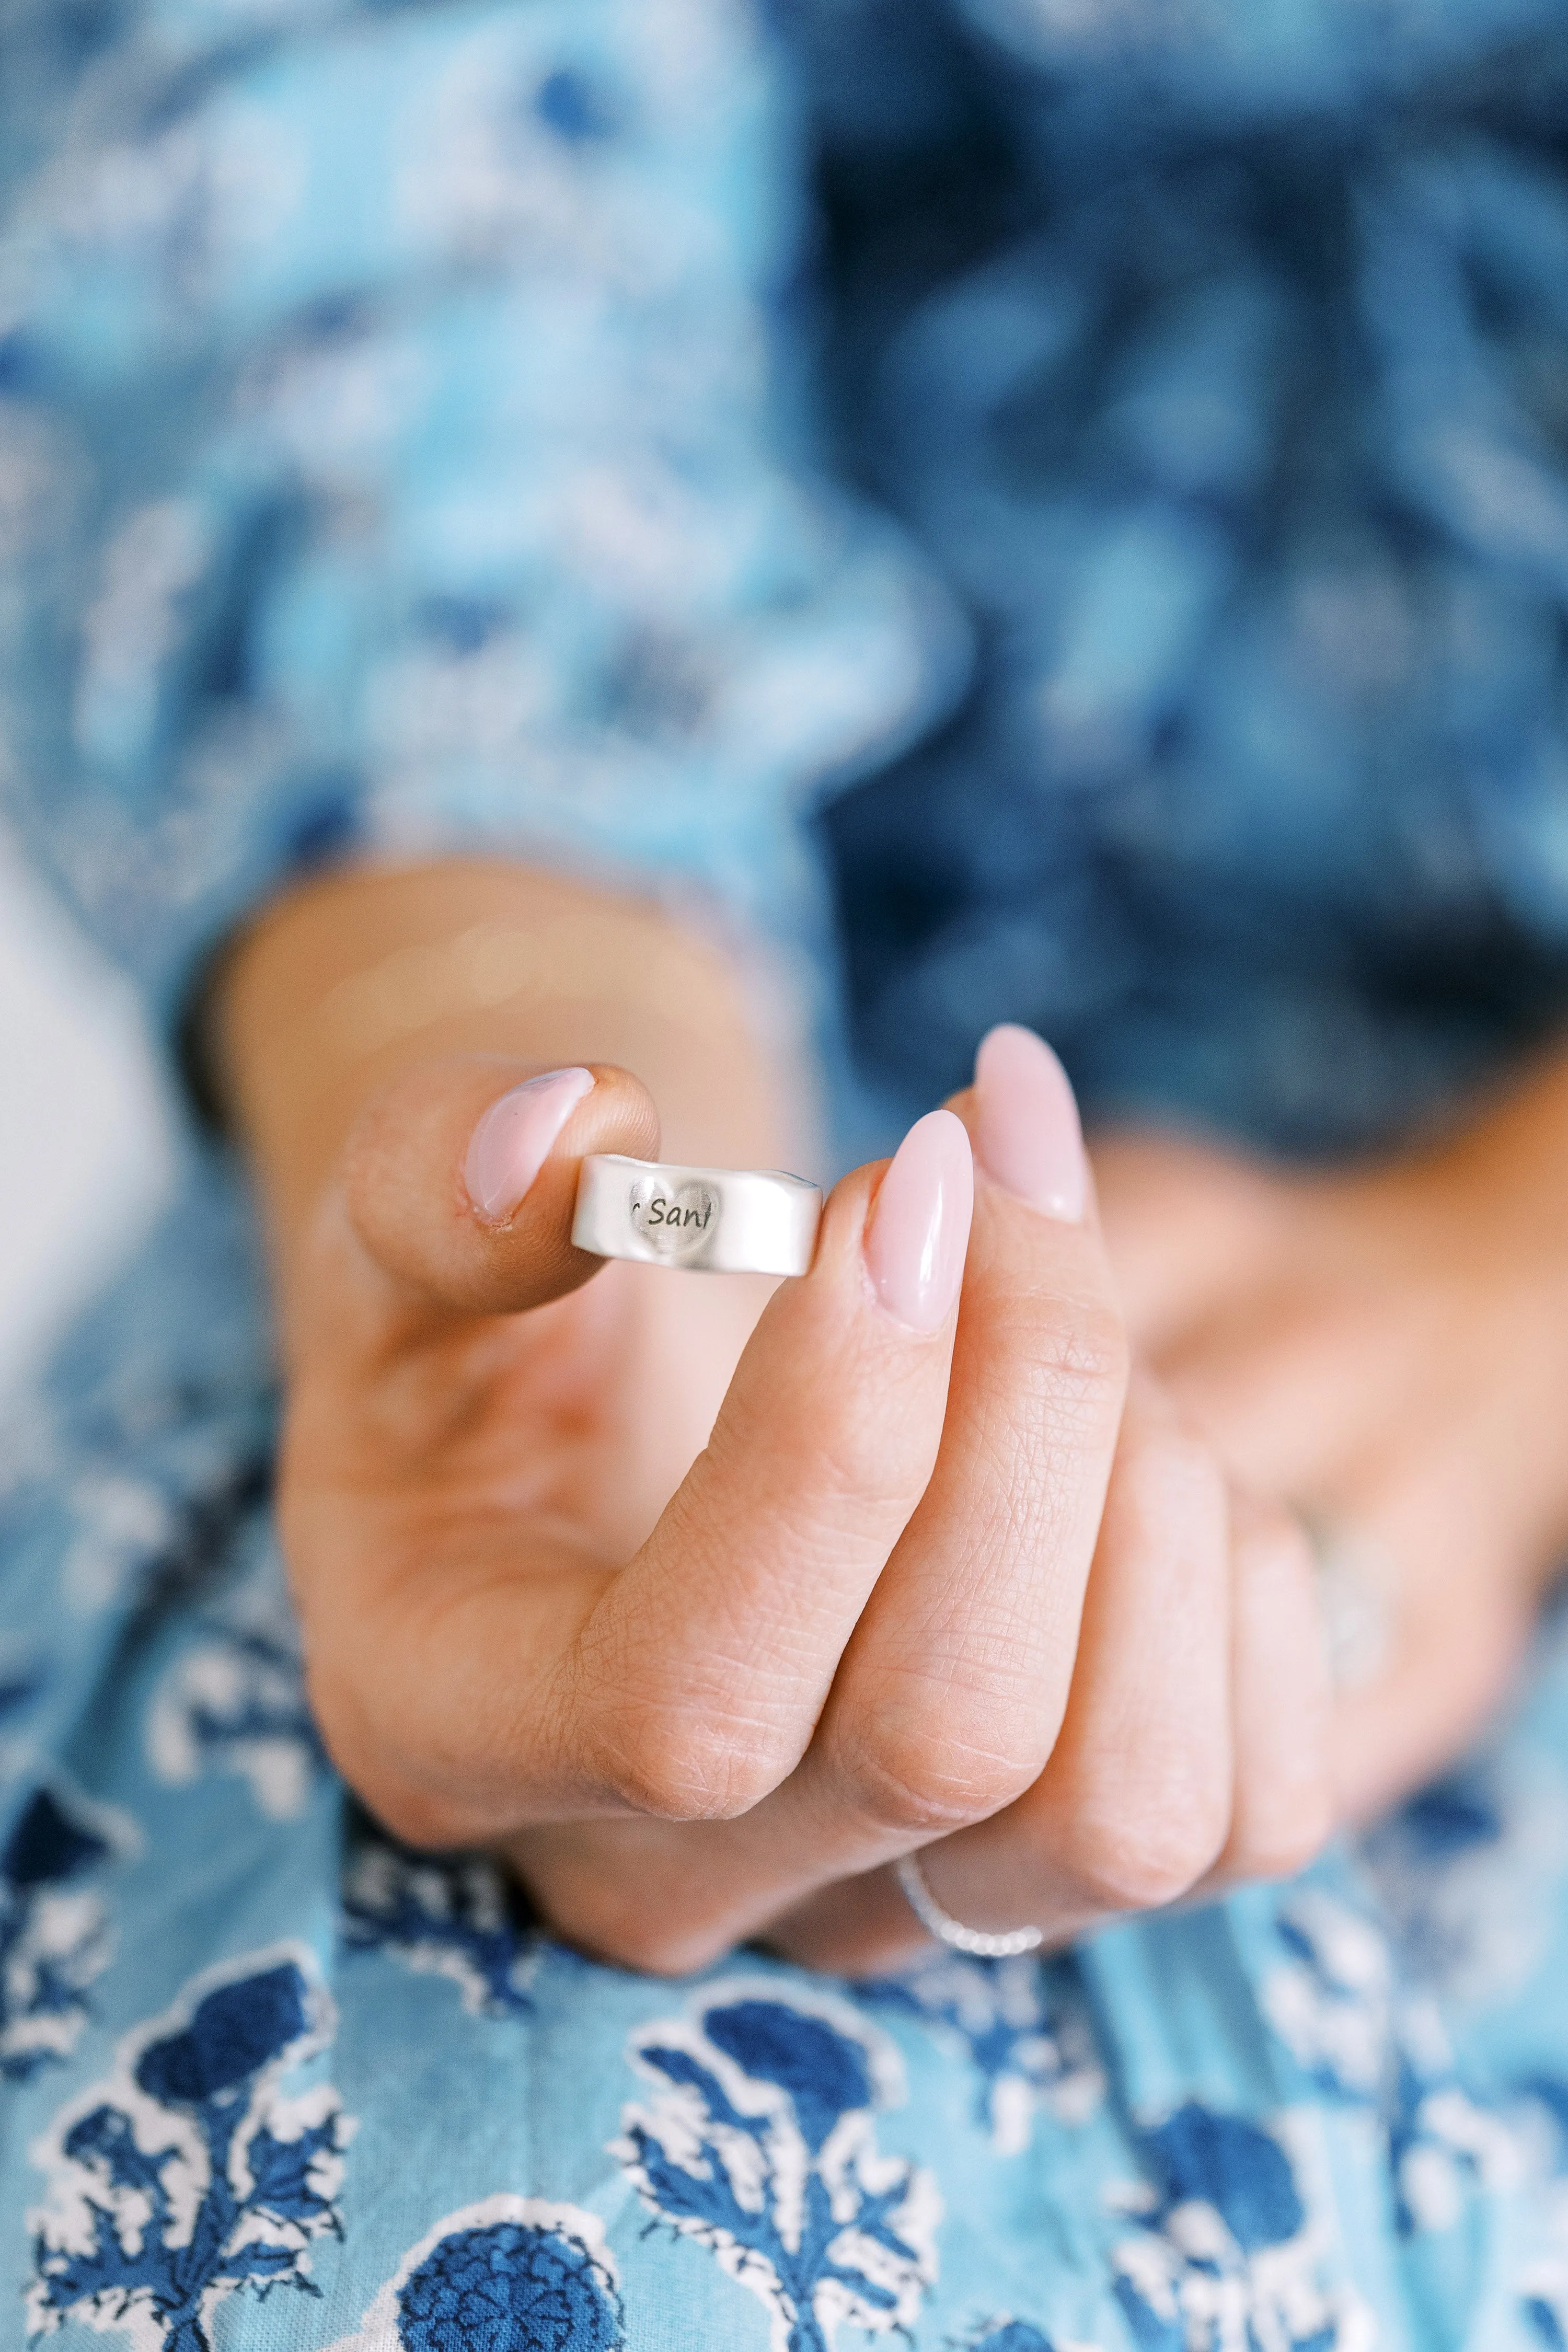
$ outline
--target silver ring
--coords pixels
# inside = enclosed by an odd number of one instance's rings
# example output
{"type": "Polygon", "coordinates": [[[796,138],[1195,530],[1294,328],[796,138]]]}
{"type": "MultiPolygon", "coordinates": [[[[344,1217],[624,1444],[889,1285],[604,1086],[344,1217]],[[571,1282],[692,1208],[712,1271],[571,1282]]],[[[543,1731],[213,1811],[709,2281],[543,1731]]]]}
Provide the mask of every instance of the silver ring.
{"type": "Polygon", "coordinates": [[[812,1258],[824,1196],[818,1186],[783,1171],[716,1169],[644,1161],[622,1155],[592,1154],[582,1160],[572,1238],[577,1247],[594,1255],[692,1269],[798,1276],[808,1270],[812,1258]]]}
{"type": "Polygon", "coordinates": [[[1360,1529],[1305,1507],[1295,1510],[1312,1553],[1331,1677],[1336,1690],[1353,1690],[1374,1682],[1389,1664],[1394,1646],[1394,1622],[1393,1595],[1395,1586],[1394,1562],[1386,1548],[1360,1529]]]}
{"type": "Polygon", "coordinates": [[[974,1958],[1002,1958],[1024,1956],[1039,1949],[1045,1940],[1044,1931],[1031,1925],[1003,1933],[989,1933],[969,1928],[952,1916],[934,1897],[914,1854],[908,1854],[894,1865],[900,1887],[911,1908],[928,1933],[952,1949],[974,1958]]]}

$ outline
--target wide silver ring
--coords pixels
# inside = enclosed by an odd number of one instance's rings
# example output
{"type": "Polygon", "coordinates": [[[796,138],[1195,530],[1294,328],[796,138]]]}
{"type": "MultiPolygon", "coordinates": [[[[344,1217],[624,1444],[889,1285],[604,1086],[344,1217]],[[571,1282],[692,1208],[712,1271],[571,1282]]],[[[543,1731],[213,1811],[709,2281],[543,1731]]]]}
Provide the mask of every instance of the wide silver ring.
{"type": "Polygon", "coordinates": [[[933,1895],[914,1854],[909,1854],[895,1865],[899,1885],[907,1901],[927,1932],[950,1948],[970,1957],[987,1958],[1017,1958],[1038,1950],[1045,1940],[1043,1930],[1031,1925],[997,1934],[969,1928],[948,1913],[933,1895]]]}
{"type": "Polygon", "coordinates": [[[599,1255],[699,1270],[794,1276],[805,1274],[811,1263],[824,1198],[818,1186],[784,1171],[718,1169],[645,1161],[619,1154],[591,1154],[582,1160],[572,1238],[577,1248],[599,1255]]]}

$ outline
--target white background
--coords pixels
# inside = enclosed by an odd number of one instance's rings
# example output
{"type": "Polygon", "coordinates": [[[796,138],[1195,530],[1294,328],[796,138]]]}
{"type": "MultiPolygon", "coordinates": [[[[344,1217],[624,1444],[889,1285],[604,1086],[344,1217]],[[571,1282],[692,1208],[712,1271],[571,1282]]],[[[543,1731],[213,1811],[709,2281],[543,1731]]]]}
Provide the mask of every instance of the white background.
{"type": "Polygon", "coordinates": [[[0,832],[0,1408],[53,1335],[131,1249],[167,1193],[171,1169],[169,1113],[155,1057],[148,1046],[133,993],[59,911],[0,832]]]}

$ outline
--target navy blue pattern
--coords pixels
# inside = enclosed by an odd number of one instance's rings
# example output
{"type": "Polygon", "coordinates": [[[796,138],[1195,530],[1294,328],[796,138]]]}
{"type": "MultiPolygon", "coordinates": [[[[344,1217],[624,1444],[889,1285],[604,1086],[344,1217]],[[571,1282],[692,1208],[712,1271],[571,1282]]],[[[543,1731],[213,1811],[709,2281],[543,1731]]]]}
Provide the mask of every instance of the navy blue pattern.
{"type": "Polygon", "coordinates": [[[550,2233],[500,2223],[450,2236],[421,2263],[399,2293],[399,2334],[407,2352],[486,2352],[521,2341],[552,2352],[613,2352],[621,2339],[612,2299],[583,2253],[550,2233]]]}
{"type": "Polygon", "coordinates": [[[527,2015],[534,2006],[528,1984],[538,1953],[523,1901],[495,1864],[480,1856],[447,1857],[416,1854],[362,1821],[356,1822],[345,1857],[342,1904],[344,1946],[352,1952],[389,1951],[413,1969],[452,1978],[470,2012],[496,2017],[527,2015]]]}
{"type": "Polygon", "coordinates": [[[999,2148],[1012,2154],[1029,2145],[1035,2107],[1044,2101],[1063,2120],[1084,2120],[1103,2095],[1104,2080],[1081,1982],[1071,1960],[981,1961],[942,1952],[900,1977],[861,1979],[855,1988],[857,1998],[875,2008],[916,2019],[955,2040],[965,2050],[976,2074],[975,2111],[999,2148]]]}
{"type": "Polygon", "coordinates": [[[1121,2239],[1115,2251],[1118,2297],[1139,2352],[1223,2352],[1228,2341],[1278,2345],[1283,2352],[1332,2352],[1363,2336],[1359,2311],[1338,2308],[1322,2288],[1301,2191],[1290,2158],[1275,2136],[1247,2120],[1190,2103],[1142,2138],[1152,2193],[1135,2215],[1142,2235],[1121,2239]]]}
{"type": "Polygon", "coordinates": [[[623,2352],[623,2317],[614,2266],[598,2218],[584,2210],[502,2194],[444,2218],[409,2253],[376,2298],[356,2336],[340,2340],[332,2352],[623,2352]]]}
{"type": "Polygon", "coordinates": [[[45,1783],[23,1799],[0,1854],[0,2074],[20,2081],[48,2062],[63,2062],[74,2046],[88,2015],[89,1988],[109,1963],[113,1941],[106,1904],[94,1882],[106,1864],[133,1849],[136,1832],[125,1817],[88,1802],[63,1784],[45,1783]]]}
{"type": "Polygon", "coordinates": [[[1158,1109],[1300,1153],[1359,1148],[1399,1133],[1568,1017],[1568,908],[1560,707],[1568,665],[1556,621],[1568,576],[1568,466],[1558,392],[1567,347],[1568,164],[1561,134],[1568,47],[1556,7],[1431,0],[1393,12],[1300,0],[1271,9],[986,0],[890,7],[804,5],[820,47],[837,419],[847,461],[920,534],[976,625],[972,685],[947,727],[825,812],[858,1045],[867,1066],[921,1108],[965,1078],[977,1036],[996,1018],[1026,1019],[1056,1043],[1091,1108],[1158,1109]]]}
{"type": "Polygon", "coordinates": [[[619,2152],[646,2202],[658,2217],[713,2251],[728,2272],[771,2307],[788,2352],[828,2352],[843,2319],[879,2333],[908,2324],[917,2311],[930,2266],[931,2184],[913,2166],[878,2154],[871,2113],[888,2095],[877,2084],[877,2050],[854,2021],[771,1987],[718,1989],[701,2003],[692,2022],[677,2020],[641,2032],[634,2045],[637,2064],[659,2090],[653,2103],[627,2109],[619,2152]]]}
{"type": "MultiPolygon", "coordinates": [[[[0,807],[165,1027],[215,943],[289,878],[353,857],[490,850],[673,896],[770,950],[775,1003],[821,1038],[846,1159],[957,1075],[988,1019],[1035,1019],[1100,1104],[1165,1107],[1307,1150],[1388,1134],[1562,1016],[1568,963],[1564,696],[1568,42],[1559,0],[18,0],[0,68],[0,807]],[[838,979],[872,1089],[847,1069],[838,979]]],[[[762,1962],[674,1990],[538,1944],[486,1864],[407,1853],[357,1820],[312,1727],[269,1527],[277,1378],[248,1209],[220,1156],[187,1140],[169,1216],[14,1412],[1,1467],[0,2309],[145,2352],[384,2352],[468,2342],[914,2352],[1537,2352],[1568,2333],[1559,2116],[1568,2070],[1568,1647],[1544,1638],[1534,1696],[1485,1758],[1301,1884],[1116,1930],[1047,1968],[941,1962],[856,1991],[762,1962]]],[[[395,1038],[406,1013],[368,975],[322,1010],[360,1052],[395,1038]]],[[[531,982],[513,938],[470,941],[487,984],[531,982]]]]}
{"type": "Polygon", "coordinates": [[[324,2002],[296,1958],[273,1958],[186,1999],[175,2019],[137,2037],[114,2081],[79,2104],[79,2112],[60,2126],[49,2167],[53,2201],[35,2241],[34,2326],[69,2315],[136,2326],[163,2352],[210,2352],[213,2309],[226,2294],[286,2286],[312,2294],[307,2244],[340,2226],[336,2195],[345,2127],[334,2096],[325,2089],[289,2102],[279,2094],[278,2078],[320,2045],[329,2030],[324,2002]]]}
{"type": "Polygon", "coordinates": [[[301,1666],[294,1641],[257,1625],[198,1619],[191,1642],[165,1675],[148,1716],[147,1747],[150,1763],[159,1778],[173,1785],[184,1785],[216,1772],[237,1772],[248,1781],[261,1811],[278,1819],[292,1819],[303,1811],[327,1759],[306,1700],[301,1666]]]}
{"type": "Polygon", "coordinates": [[[1445,2232],[1475,2215],[1479,2191],[1512,2181],[1521,2156],[1503,2085],[1484,2095],[1462,2077],[1432,1984],[1397,1968],[1386,1931],[1367,1913],[1315,1886],[1285,1902],[1278,1914],[1279,1937],[1290,1958],[1265,1979],[1264,1997],[1271,2020],[1321,2095],[1369,2111],[1384,2137],[1395,2226],[1406,2238],[1423,2231],[1445,2232]]]}
{"type": "Polygon", "coordinates": [[[520,2342],[544,2352],[615,2352],[622,2338],[612,2295],[584,2252],[554,2234],[504,2222],[450,2235],[426,2257],[398,2293],[399,2336],[407,2352],[500,2352],[520,2342]]]}

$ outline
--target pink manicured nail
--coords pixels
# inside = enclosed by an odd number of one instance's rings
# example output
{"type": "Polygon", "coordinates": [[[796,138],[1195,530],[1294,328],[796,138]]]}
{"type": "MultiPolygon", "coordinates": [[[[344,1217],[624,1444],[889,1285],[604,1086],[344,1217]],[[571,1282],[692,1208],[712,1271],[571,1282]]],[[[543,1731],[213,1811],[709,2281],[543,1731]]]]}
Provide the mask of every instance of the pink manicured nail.
{"type": "Polygon", "coordinates": [[[975,1155],[987,1175],[1000,1186],[1053,1217],[1076,1223],[1084,1216],[1088,1188],[1087,1167],[1077,1106],[1069,1081],[1052,1049],[1029,1029],[1010,1024],[994,1027],[981,1042],[975,1063],[975,1155]]]}
{"type": "Polygon", "coordinates": [[[973,1165],[968,1136],[961,1121],[948,1110],[937,1110],[924,1116],[910,1129],[881,1181],[865,1244],[867,1265],[880,1304],[897,1319],[920,1332],[939,1328],[953,1307],[961,1286],[973,1207],[973,1165]]]}
{"type": "Polygon", "coordinates": [[[485,1221],[500,1224],[511,1216],[528,1192],[574,1108],[594,1088],[594,1075],[584,1067],[569,1067],[533,1077],[505,1094],[486,1111],[475,1128],[465,1161],[464,1181],[475,1208],[485,1221]]]}

